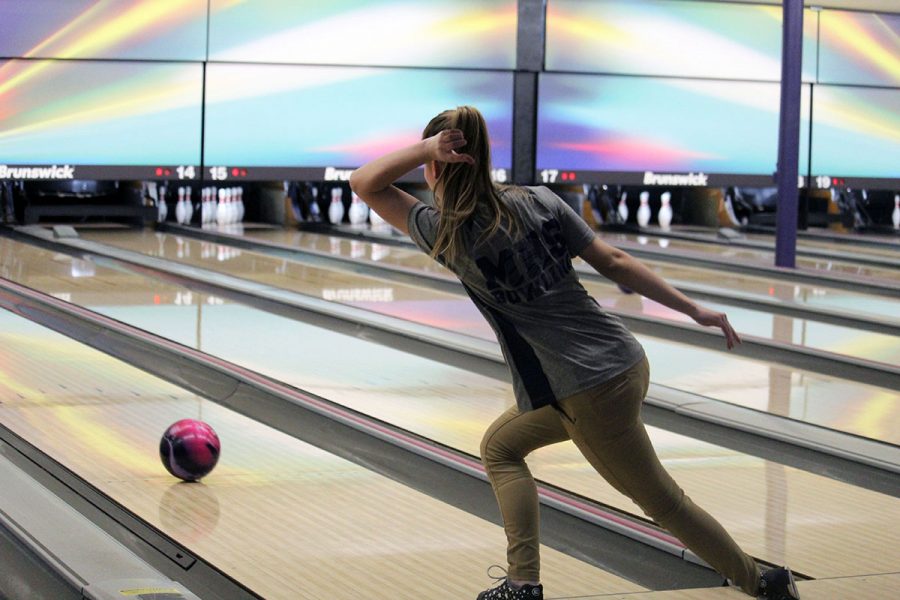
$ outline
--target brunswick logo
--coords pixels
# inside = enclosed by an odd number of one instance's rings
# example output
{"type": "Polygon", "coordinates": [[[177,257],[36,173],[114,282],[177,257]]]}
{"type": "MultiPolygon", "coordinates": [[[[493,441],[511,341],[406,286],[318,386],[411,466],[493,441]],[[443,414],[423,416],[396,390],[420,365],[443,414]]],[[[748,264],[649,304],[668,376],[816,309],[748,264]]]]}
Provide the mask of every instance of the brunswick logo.
{"type": "Polygon", "coordinates": [[[351,175],[353,171],[352,169],[337,169],[333,167],[326,167],[324,174],[324,181],[349,181],[351,175]]]}
{"type": "Polygon", "coordinates": [[[74,172],[75,168],[69,165],[59,166],[55,165],[48,167],[11,167],[7,165],[0,165],[0,179],[44,180],[61,179],[74,179],[74,172]]]}
{"type": "Polygon", "coordinates": [[[705,173],[672,174],[662,174],[646,171],[644,174],[643,185],[662,185],[685,186],[707,186],[708,177],[705,173]]]}

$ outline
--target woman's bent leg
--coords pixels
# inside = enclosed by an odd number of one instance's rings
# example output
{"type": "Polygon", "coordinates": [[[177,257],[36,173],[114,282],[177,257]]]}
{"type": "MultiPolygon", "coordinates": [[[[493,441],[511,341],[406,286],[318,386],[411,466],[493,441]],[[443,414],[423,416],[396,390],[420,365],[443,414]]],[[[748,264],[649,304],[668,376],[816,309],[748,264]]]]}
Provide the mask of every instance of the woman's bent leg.
{"type": "Polygon", "coordinates": [[[715,519],[692,502],[661,465],[640,418],[640,409],[649,381],[649,366],[645,360],[615,379],[594,389],[560,401],[560,405],[566,417],[562,420],[572,439],[592,465],[610,484],[633,500],[647,515],[681,540],[687,547],[747,593],[756,596],[759,583],[759,570],[754,560],[740,549],[731,537],[715,519]]]}
{"type": "Polygon", "coordinates": [[[539,546],[539,504],[535,482],[524,460],[525,456],[535,449],[570,439],[556,411],[549,407],[521,413],[514,407],[501,415],[486,431],[481,444],[481,456],[500,508],[508,543],[507,557],[509,578],[514,581],[539,581],[540,573],[539,546]]]}

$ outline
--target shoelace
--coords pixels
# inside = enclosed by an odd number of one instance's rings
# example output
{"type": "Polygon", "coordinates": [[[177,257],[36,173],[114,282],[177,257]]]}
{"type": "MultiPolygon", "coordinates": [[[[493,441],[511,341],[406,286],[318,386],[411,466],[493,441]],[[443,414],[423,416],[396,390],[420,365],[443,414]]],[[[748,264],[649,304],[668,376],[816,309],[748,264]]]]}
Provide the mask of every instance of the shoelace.
{"type": "Polygon", "coordinates": [[[488,577],[494,580],[492,587],[496,587],[503,584],[506,581],[508,581],[508,571],[498,564],[494,564],[487,568],[487,573],[488,577]],[[493,569],[498,569],[503,574],[499,576],[492,575],[492,571],[493,569]]]}
{"type": "Polygon", "coordinates": [[[503,594],[502,598],[514,598],[518,597],[518,591],[512,589],[508,582],[508,572],[501,565],[493,564],[487,570],[487,576],[494,580],[494,583],[490,589],[490,596],[500,598],[499,594],[502,592],[503,594]],[[498,569],[503,574],[498,576],[491,573],[493,569],[498,569]]]}

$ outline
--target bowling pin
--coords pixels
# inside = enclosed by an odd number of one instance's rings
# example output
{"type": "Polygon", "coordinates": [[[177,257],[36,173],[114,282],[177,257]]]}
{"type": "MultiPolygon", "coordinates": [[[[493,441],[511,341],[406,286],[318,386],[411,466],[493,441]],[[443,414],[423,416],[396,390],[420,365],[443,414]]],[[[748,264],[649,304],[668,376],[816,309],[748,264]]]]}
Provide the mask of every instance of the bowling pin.
{"type": "Polygon", "coordinates": [[[158,211],[158,222],[165,222],[168,215],[168,208],[163,195],[161,194],[162,188],[158,188],[156,183],[151,183],[148,189],[150,196],[156,199],[158,211]]]}
{"type": "Polygon", "coordinates": [[[236,187],[237,201],[237,211],[236,222],[242,222],[245,214],[245,207],[243,201],[243,187],[236,187]]]}
{"type": "Polygon", "coordinates": [[[231,224],[235,222],[236,212],[236,205],[233,188],[226,188],[226,192],[225,196],[226,200],[226,223],[231,224]]]}
{"type": "Polygon", "coordinates": [[[220,188],[218,191],[218,202],[216,208],[216,223],[223,226],[226,222],[226,193],[224,188],[220,188]]]}
{"type": "Polygon", "coordinates": [[[671,193],[667,191],[662,194],[661,199],[662,204],[658,216],[659,225],[664,230],[669,230],[672,221],[673,215],[672,209],[670,205],[671,197],[671,193]]]}
{"type": "Polygon", "coordinates": [[[336,226],[342,222],[344,215],[344,208],[342,199],[343,195],[343,189],[339,187],[336,187],[331,190],[331,202],[328,213],[329,221],[336,226]]]}
{"type": "Polygon", "coordinates": [[[384,220],[378,213],[373,210],[369,209],[369,218],[373,229],[378,229],[382,228],[385,224],[384,220]]]}
{"type": "Polygon", "coordinates": [[[183,224],[185,219],[185,209],[184,188],[179,186],[178,191],[178,198],[175,211],[176,218],[177,224],[183,224]]]}
{"type": "Polygon", "coordinates": [[[651,216],[651,210],[649,206],[649,192],[643,191],[640,195],[640,205],[637,212],[637,222],[640,227],[646,227],[649,223],[651,216]]]}
{"type": "Polygon", "coordinates": [[[209,187],[205,188],[206,196],[207,213],[206,216],[206,223],[210,224],[215,222],[215,217],[216,201],[214,193],[214,189],[209,187]]]}
{"type": "Polygon", "coordinates": [[[168,216],[168,209],[167,196],[168,188],[164,184],[159,187],[159,196],[160,202],[166,205],[164,209],[164,213],[168,216]]]}
{"type": "Polygon", "coordinates": [[[896,194],[894,200],[895,207],[892,213],[892,221],[894,229],[900,229],[900,194],[896,194]]]}
{"type": "Polygon", "coordinates": [[[192,189],[189,187],[184,187],[185,204],[184,213],[185,218],[184,221],[185,224],[189,224],[191,223],[194,211],[193,206],[191,195],[192,195],[192,189]]]}
{"type": "Polygon", "coordinates": [[[318,188],[315,186],[309,186],[308,190],[309,192],[309,203],[308,205],[309,221],[317,222],[321,220],[321,213],[317,198],[318,198],[318,188]]]}
{"type": "Polygon", "coordinates": [[[365,223],[368,215],[368,207],[364,204],[356,193],[352,191],[352,198],[351,205],[349,209],[349,219],[352,225],[359,225],[365,223]]]}
{"type": "Polygon", "coordinates": [[[212,224],[217,222],[217,210],[218,206],[215,187],[208,188],[209,204],[210,211],[208,223],[212,224]]]}
{"type": "Polygon", "coordinates": [[[626,199],[627,201],[627,192],[623,191],[621,195],[620,200],[618,204],[618,213],[623,223],[627,222],[629,214],[626,199]]]}

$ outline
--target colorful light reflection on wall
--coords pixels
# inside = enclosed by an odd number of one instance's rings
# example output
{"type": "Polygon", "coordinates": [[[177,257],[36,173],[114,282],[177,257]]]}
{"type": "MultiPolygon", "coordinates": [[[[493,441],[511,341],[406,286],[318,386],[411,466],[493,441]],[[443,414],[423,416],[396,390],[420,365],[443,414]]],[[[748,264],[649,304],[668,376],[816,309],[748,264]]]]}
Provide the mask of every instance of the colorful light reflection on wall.
{"type": "Polygon", "coordinates": [[[900,179],[900,89],[886,89],[817,85],[813,97],[813,128],[812,173],[816,175],[900,179]]]}
{"type": "Polygon", "coordinates": [[[515,67],[516,48],[517,6],[516,0],[431,0],[427,2],[404,0],[332,0],[328,2],[287,0],[211,0],[209,59],[219,61],[395,66],[489,68],[511,69],[515,67]]]}
{"type": "MultiPolygon", "coordinates": [[[[603,1],[549,0],[547,10],[546,68],[550,70],[688,77],[771,80],[780,81],[781,72],[782,8],[775,6],[656,0],[603,1]]],[[[815,12],[805,11],[803,80],[812,82],[815,78],[817,17],[815,12]]]]}
{"type": "Polygon", "coordinates": [[[2,27],[0,38],[0,56],[13,57],[104,59],[204,60],[206,55],[207,0],[27,0],[0,0],[0,23],[2,27]]]}
{"type": "Polygon", "coordinates": [[[900,15],[885,15],[825,10],[821,14],[819,81],[823,83],[878,85],[900,87],[900,15]]]}
{"type": "MultiPolygon", "coordinates": [[[[780,85],[766,82],[729,82],[700,80],[543,73],[540,78],[539,88],[537,168],[560,168],[595,171],[628,172],[651,170],[683,172],[698,171],[713,173],[771,175],[776,169],[780,85]]],[[[804,86],[803,115],[809,115],[808,87],[804,86]]],[[[801,144],[800,165],[807,165],[807,149],[801,144]]],[[[808,118],[801,124],[801,140],[808,135],[808,118]]]]}
{"type": "Polygon", "coordinates": [[[21,164],[126,165],[199,164],[202,85],[202,66],[198,63],[151,63],[102,61],[11,60],[0,63],[0,163],[21,164]]]}
{"type": "Polygon", "coordinates": [[[211,64],[207,70],[206,164],[282,167],[358,166],[384,153],[418,140],[427,122],[440,111],[465,104],[477,106],[487,119],[492,142],[494,167],[511,168],[512,106],[512,74],[483,71],[392,69],[271,65],[211,64]]]}

